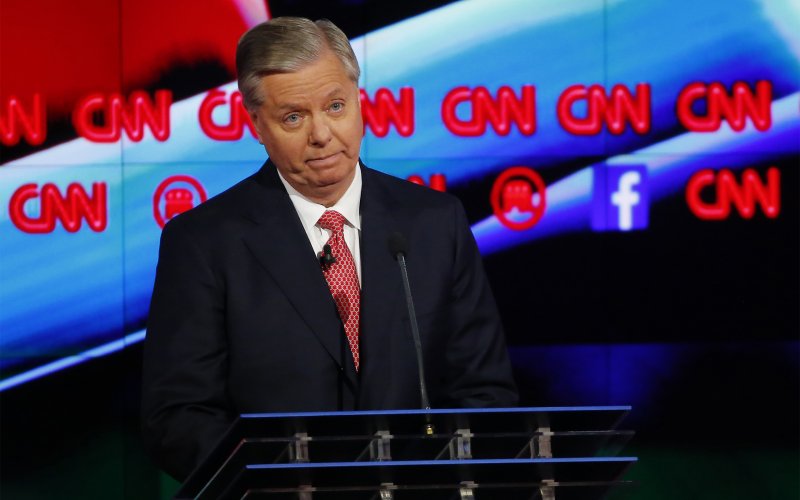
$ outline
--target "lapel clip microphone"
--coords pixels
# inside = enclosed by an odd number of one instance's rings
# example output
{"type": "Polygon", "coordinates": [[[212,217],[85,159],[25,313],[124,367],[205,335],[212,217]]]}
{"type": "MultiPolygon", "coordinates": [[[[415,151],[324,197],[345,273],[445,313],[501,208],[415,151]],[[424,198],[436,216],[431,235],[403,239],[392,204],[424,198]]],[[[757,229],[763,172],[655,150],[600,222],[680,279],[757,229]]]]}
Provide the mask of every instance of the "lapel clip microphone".
{"type": "Polygon", "coordinates": [[[320,262],[323,268],[326,269],[336,262],[336,258],[333,255],[329,244],[325,244],[323,247],[323,251],[319,253],[320,262]]]}

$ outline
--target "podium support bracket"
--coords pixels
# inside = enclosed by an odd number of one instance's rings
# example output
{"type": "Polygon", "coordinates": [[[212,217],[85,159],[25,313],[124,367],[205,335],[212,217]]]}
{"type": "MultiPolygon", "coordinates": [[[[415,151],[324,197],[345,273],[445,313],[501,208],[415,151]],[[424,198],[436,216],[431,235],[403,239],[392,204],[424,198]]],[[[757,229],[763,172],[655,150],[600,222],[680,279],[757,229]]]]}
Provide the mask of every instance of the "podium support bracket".
{"type": "Polygon", "coordinates": [[[553,458],[552,447],[552,439],[553,433],[549,427],[541,427],[537,429],[536,433],[530,442],[531,458],[553,458]]]}
{"type": "Polygon", "coordinates": [[[553,480],[542,480],[542,486],[540,486],[539,491],[542,500],[555,500],[555,486],[558,484],[553,480]]]}
{"type": "Polygon", "coordinates": [[[379,492],[379,500],[394,500],[394,490],[398,487],[393,483],[382,483],[381,488],[379,492]]]}
{"type": "Polygon", "coordinates": [[[474,435],[469,428],[460,428],[455,431],[450,439],[446,448],[442,449],[436,457],[436,460],[442,459],[445,455],[446,452],[451,460],[465,460],[472,459],[471,443],[471,439],[474,435]]]}
{"type": "Polygon", "coordinates": [[[475,500],[474,489],[479,485],[472,481],[463,481],[459,490],[459,496],[460,500],[475,500]]]}
{"type": "Polygon", "coordinates": [[[313,487],[309,485],[302,485],[297,491],[297,500],[313,500],[313,487]]]}
{"type": "Polygon", "coordinates": [[[308,444],[310,440],[310,438],[306,432],[295,433],[293,441],[289,445],[288,449],[290,462],[301,463],[307,463],[310,461],[308,444]]]}
{"type": "Polygon", "coordinates": [[[369,448],[370,452],[370,461],[388,461],[392,460],[391,455],[391,442],[392,436],[390,432],[386,430],[379,430],[374,435],[370,442],[369,448]]]}

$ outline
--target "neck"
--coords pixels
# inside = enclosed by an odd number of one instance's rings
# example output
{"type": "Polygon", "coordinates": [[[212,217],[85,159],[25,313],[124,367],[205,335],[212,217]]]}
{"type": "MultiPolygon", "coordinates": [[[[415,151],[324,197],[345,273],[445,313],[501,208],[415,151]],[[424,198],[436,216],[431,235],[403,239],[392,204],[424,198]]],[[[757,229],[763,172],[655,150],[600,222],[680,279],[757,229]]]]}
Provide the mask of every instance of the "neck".
{"type": "Polygon", "coordinates": [[[334,206],[343,196],[351,184],[353,177],[351,177],[349,182],[348,182],[343,186],[328,186],[315,190],[303,189],[308,187],[306,186],[293,186],[300,193],[313,202],[321,205],[327,208],[334,206]]]}

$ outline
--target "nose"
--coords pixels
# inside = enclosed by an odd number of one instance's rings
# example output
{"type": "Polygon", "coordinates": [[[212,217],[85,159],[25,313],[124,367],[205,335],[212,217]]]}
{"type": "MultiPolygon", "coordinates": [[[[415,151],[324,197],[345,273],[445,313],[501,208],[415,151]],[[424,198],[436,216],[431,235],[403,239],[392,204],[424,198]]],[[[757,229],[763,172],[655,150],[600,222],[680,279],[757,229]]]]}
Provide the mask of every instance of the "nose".
{"type": "Polygon", "coordinates": [[[309,144],[313,146],[323,146],[329,143],[332,138],[330,126],[327,119],[323,115],[318,117],[313,117],[311,121],[311,128],[309,132],[309,144]]]}

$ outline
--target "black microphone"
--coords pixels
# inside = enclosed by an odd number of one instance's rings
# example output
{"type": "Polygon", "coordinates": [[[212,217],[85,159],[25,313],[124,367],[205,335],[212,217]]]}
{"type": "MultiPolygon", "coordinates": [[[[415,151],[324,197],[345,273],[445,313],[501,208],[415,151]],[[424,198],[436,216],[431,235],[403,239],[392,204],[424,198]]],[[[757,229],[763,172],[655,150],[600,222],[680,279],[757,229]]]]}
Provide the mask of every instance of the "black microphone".
{"type": "Polygon", "coordinates": [[[336,258],[332,254],[331,248],[329,244],[324,244],[322,253],[320,251],[319,257],[321,264],[325,269],[336,262],[336,258]]]}
{"type": "MultiPolygon", "coordinates": [[[[424,409],[429,410],[431,409],[428,397],[424,374],[423,357],[419,329],[410,287],[405,256],[408,252],[408,244],[406,239],[402,233],[398,232],[392,232],[388,239],[388,246],[392,255],[398,262],[400,269],[405,292],[405,296],[416,353],[420,386],[421,402],[424,409]]],[[[430,419],[430,414],[426,414],[426,419],[427,423],[425,429],[426,435],[431,435],[435,432],[430,419]]]]}

